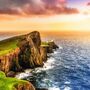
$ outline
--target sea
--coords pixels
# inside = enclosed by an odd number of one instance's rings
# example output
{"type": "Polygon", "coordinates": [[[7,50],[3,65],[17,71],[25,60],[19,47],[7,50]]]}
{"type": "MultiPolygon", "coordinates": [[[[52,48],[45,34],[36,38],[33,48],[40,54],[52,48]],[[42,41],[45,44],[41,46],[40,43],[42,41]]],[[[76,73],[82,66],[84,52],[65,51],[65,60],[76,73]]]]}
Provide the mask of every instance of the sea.
{"type": "Polygon", "coordinates": [[[54,49],[54,53],[48,54],[48,60],[45,62],[43,67],[39,67],[32,70],[31,69],[25,70],[25,72],[17,74],[15,78],[27,80],[33,83],[34,86],[38,88],[47,88],[49,90],[90,90],[90,36],[62,36],[57,37],[51,36],[52,37],[43,38],[43,40],[49,40],[53,39],[55,42],[59,47],[59,49],[55,50],[54,49]]]}

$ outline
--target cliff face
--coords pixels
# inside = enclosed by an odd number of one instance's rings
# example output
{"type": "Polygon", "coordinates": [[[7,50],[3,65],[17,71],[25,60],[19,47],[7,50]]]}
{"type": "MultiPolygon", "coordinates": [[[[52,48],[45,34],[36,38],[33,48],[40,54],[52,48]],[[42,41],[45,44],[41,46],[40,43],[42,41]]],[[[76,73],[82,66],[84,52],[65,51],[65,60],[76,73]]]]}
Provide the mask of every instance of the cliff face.
{"type": "Polygon", "coordinates": [[[27,35],[27,36],[20,40],[20,43],[19,41],[18,45],[20,49],[20,51],[18,55],[19,59],[19,63],[21,67],[22,66],[24,68],[33,68],[39,66],[43,66],[43,60],[40,49],[41,47],[40,46],[41,44],[41,40],[39,32],[33,32],[27,35]]]}
{"type": "Polygon", "coordinates": [[[34,86],[30,83],[27,82],[26,84],[18,84],[16,87],[15,85],[15,90],[35,90],[34,86]]]}
{"type": "Polygon", "coordinates": [[[17,44],[18,48],[17,48],[10,53],[6,55],[0,57],[0,70],[6,72],[4,73],[8,73],[10,71],[21,71],[22,69],[33,68],[40,66],[43,66],[44,61],[48,60],[47,59],[47,53],[50,53],[54,51],[52,50],[58,48],[58,47],[53,41],[48,43],[48,46],[42,45],[41,44],[41,40],[40,33],[36,31],[35,31],[33,32],[32,32],[26,35],[20,36],[20,37],[17,44]]]}
{"type": "Polygon", "coordinates": [[[6,55],[2,56],[0,56],[0,71],[5,71],[3,72],[8,73],[9,71],[18,70],[16,71],[20,70],[20,66],[18,62],[18,53],[20,52],[19,48],[18,48],[14,50],[10,53],[6,55]]]}

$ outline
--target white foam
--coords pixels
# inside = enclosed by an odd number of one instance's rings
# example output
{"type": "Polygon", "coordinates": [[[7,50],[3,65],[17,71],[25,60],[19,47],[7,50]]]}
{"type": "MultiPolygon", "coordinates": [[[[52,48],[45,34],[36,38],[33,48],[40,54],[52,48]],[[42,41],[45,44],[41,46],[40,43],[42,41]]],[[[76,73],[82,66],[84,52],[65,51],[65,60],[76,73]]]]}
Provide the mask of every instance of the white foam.
{"type": "Polygon", "coordinates": [[[64,90],[71,90],[71,88],[69,87],[65,87],[64,90]]]}
{"type": "MultiPolygon", "coordinates": [[[[45,61],[43,68],[35,68],[35,73],[40,73],[38,72],[49,70],[55,67],[54,66],[53,64],[55,63],[55,59],[52,57],[48,59],[46,63],[45,61]]],[[[26,78],[30,76],[32,76],[31,71],[34,71],[30,69],[25,70],[23,73],[21,73],[17,74],[16,77],[16,78],[21,79],[26,78]]]]}
{"type": "Polygon", "coordinates": [[[63,47],[59,46],[59,49],[63,49],[63,47]]]}
{"type": "Polygon", "coordinates": [[[16,77],[16,78],[21,79],[31,76],[33,75],[30,73],[19,73],[21,74],[17,74],[16,77]]]}
{"type": "Polygon", "coordinates": [[[42,68],[35,68],[35,73],[38,73],[42,71],[44,69],[42,68]]]}
{"type": "Polygon", "coordinates": [[[70,82],[68,81],[66,81],[65,84],[70,84],[70,82]]]}
{"type": "Polygon", "coordinates": [[[43,70],[48,70],[54,68],[53,64],[55,63],[55,59],[53,58],[52,58],[48,59],[48,60],[45,64],[44,62],[43,70]]]}
{"type": "Polygon", "coordinates": [[[52,87],[47,90],[60,90],[60,89],[56,87],[52,87]]]}
{"type": "Polygon", "coordinates": [[[30,73],[33,69],[27,69],[26,68],[25,73],[30,73]]]}
{"type": "Polygon", "coordinates": [[[54,51],[54,54],[58,54],[58,52],[56,51],[54,51]]]}
{"type": "Polygon", "coordinates": [[[52,57],[48,59],[47,62],[47,63],[51,63],[55,61],[56,60],[52,57]]]}

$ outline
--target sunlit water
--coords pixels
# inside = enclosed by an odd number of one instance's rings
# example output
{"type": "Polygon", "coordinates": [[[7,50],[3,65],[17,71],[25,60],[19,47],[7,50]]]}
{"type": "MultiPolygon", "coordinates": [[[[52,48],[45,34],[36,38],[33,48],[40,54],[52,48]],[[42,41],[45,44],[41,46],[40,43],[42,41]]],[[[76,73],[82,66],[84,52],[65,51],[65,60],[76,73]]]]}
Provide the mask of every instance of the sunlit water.
{"type": "Polygon", "coordinates": [[[73,37],[75,38],[69,37],[60,37],[54,41],[59,45],[59,49],[58,49],[53,53],[48,55],[50,56],[47,61],[44,65],[43,68],[37,68],[34,70],[33,71],[31,75],[30,70],[26,70],[25,72],[27,73],[22,73],[16,76],[19,78],[25,79],[32,82],[36,87],[43,88],[48,88],[50,90],[90,90],[90,41],[89,39],[90,37],[73,37]]]}

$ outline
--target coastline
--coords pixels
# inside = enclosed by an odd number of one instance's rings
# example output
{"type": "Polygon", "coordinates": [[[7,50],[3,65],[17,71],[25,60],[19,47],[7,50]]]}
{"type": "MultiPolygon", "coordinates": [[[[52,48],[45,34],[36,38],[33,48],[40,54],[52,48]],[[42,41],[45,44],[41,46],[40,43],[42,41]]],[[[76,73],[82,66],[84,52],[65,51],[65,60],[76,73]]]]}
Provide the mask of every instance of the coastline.
{"type": "MultiPolygon", "coordinates": [[[[53,49],[57,49],[58,47],[54,42],[54,41],[45,42],[41,43],[42,42],[41,40],[40,33],[36,31],[30,33],[29,34],[23,35],[19,37],[17,37],[15,38],[19,40],[18,44],[17,42],[18,48],[14,49],[12,53],[12,51],[0,57],[0,70],[4,72],[5,72],[5,73],[8,77],[12,77],[15,76],[16,72],[20,72],[26,69],[31,68],[42,67],[47,60],[47,53],[53,53],[53,49]]],[[[40,90],[42,89],[38,89],[36,90],[40,90]]],[[[46,88],[45,90],[47,90],[46,88]]]]}

